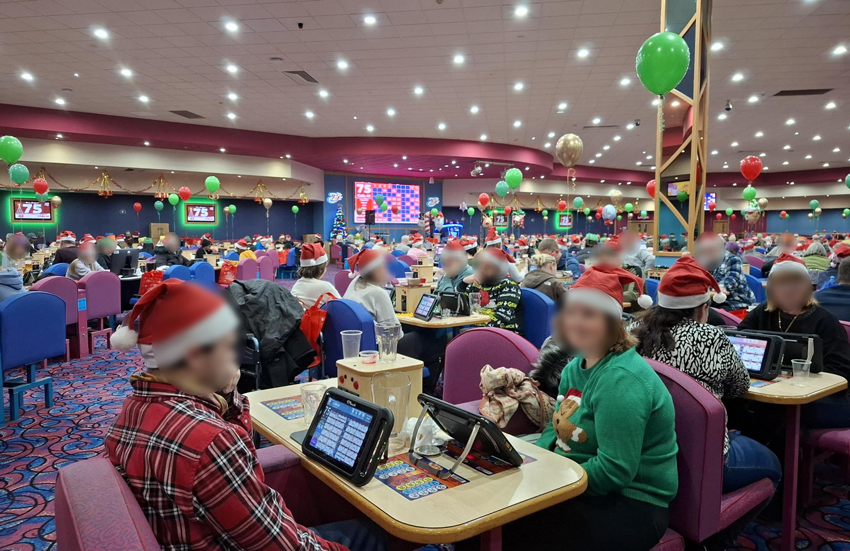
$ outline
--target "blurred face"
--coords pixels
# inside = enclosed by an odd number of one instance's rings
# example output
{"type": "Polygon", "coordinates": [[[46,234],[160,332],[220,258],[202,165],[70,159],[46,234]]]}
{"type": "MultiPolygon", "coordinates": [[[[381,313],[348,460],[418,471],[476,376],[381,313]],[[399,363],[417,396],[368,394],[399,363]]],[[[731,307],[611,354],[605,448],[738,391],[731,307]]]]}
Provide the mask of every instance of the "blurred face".
{"type": "Polygon", "coordinates": [[[184,367],[188,376],[192,378],[198,385],[213,392],[217,392],[228,386],[235,376],[238,370],[238,364],[236,360],[236,350],[235,346],[236,340],[235,332],[232,332],[216,342],[211,349],[204,349],[198,346],[187,353],[184,363],[184,367]]]}
{"type": "Polygon", "coordinates": [[[695,258],[700,265],[705,269],[709,271],[713,271],[719,267],[725,254],[725,250],[723,242],[719,240],[712,240],[707,242],[697,243],[695,247],[695,258]]]}
{"type": "Polygon", "coordinates": [[[180,240],[175,237],[168,237],[165,242],[165,248],[171,252],[176,252],[179,248],[180,244],[180,240]]]}
{"type": "Polygon", "coordinates": [[[78,251],[78,258],[82,260],[83,262],[88,263],[93,262],[97,255],[97,250],[93,247],[86,247],[78,251]]]}
{"type": "Polygon", "coordinates": [[[382,264],[368,273],[368,281],[377,285],[382,285],[391,280],[386,265],[382,264]]]}
{"type": "Polygon", "coordinates": [[[596,247],[595,264],[603,266],[619,267],[622,265],[622,261],[618,252],[611,247],[596,247]]]}
{"type": "Polygon", "coordinates": [[[556,263],[559,261],[562,254],[560,247],[556,247],[552,250],[548,250],[550,249],[544,250],[540,249],[538,250],[539,252],[551,255],[555,259],[556,263]]]}
{"type": "Polygon", "coordinates": [[[465,259],[456,257],[451,255],[447,256],[443,259],[443,268],[445,272],[448,276],[453,277],[460,273],[467,264],[465,259]]]}
{"type": "Polygon", "coordinates": [[[563,316],[559,320],[562,325],[562,333],[564,337],[576,351],[583,355],[590,355],[603,353],[607,349],[610,338],[609,331],[609,322],[606,314],[599,310],[580,303],[567,301],[563,316]]]}
{"type": "Polygon", "coordinates": [[[5,251],[8,256],[13,259],[16,260],[22,259],[26,254],[27,248],[26,242],[21,241],[16,239],[12,239],[5,248],[5,251]]]}
{"type": "Polygon", "coordinates": [[[115,252],[116,248],[116,244],[115,243],[111,243],[109,244],[101,245],[100,250],[103,254],[108,255],[106,256],[111,255],[115,252]]]}
{"type": "Polygon", "coordinates": [[[634,253],[638,251],[640,247],[640,241],[637,235],[631,232],[624,232],[619,238],[618,242],[622,246],[623,250],[629,253],[634,253]]]}
{"type": "Polygon", "coordinates": [[[794,274],[784,274],[775,276],[769,279],[767,289],[769,300],[780,309],[787,312],[792,312],[797,311],[805,307],[809,300],[813,292],[811,280],[806,276],[794,274]]]}
{"type": "Polygon", "coordinates": [[[477,265],[476,271],[476,275],[483,284],[488,286],[498,283],[504,277],[501,273],[500,268],[492,262],[485,260],[480,260],[477,265]]]}

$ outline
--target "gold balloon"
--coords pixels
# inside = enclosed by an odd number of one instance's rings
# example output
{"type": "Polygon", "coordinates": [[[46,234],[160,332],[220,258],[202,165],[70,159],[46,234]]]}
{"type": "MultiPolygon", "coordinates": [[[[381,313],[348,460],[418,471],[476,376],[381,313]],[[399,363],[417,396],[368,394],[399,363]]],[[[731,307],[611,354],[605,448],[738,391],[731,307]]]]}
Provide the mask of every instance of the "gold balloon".
{"type": "Polygon", "coordinates": [[[609,193],[609,197],[615,206],[619,206],[620,202],[622,201],[623,195],[619,190],[614,189],[609,193]]]}
{"type": "Polygon", "coordinates": [[[57,209],[62,205],[62,201],[61,197],[57,196],[53,196],[50,201],[53,208],[57,209]]]}
{"type": "Polygon", "coordinates": [[[555,148],[555,156],[564,167],[571,168],[577,164],[583,152],[583,142],[576,134],[565,134],[558,139],[555,148]]]}
{"type": "Polygon", "coordinates": [[[763,209],[768,203],[768,199],[763,197],[758,199],[758,203],[763,209]]]}
{"type": "Polygon", "coordinates": [[[822,213],[822,208],[819,207],[814,210],[814,213],[816,216],[820,216],[822,213]]]}
{"type": "Polygon", "coordinates": [[[262,203],[266,210],[269,210],[272,206],[273,203],[271,199],[267,198],[265,198],[262,203]]]}

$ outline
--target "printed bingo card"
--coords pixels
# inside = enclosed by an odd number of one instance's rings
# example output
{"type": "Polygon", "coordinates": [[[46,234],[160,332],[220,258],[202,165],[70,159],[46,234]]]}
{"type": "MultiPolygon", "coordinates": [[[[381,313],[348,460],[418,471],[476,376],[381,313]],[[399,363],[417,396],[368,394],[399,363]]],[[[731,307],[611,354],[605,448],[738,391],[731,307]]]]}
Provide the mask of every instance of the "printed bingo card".
{"type": "MultiPolygon", "coordinates": [[[[409,500],[414,501],[469,482],[468,480],[455,474],[444,480],[434,478],[431,474],[421,470],[409,462],[406,453],[389,458],[387,462],[378,466],[374,477],[409,500]]],[[[431,464],[439,469],[441,467],[435,463],[431,464]]]]}

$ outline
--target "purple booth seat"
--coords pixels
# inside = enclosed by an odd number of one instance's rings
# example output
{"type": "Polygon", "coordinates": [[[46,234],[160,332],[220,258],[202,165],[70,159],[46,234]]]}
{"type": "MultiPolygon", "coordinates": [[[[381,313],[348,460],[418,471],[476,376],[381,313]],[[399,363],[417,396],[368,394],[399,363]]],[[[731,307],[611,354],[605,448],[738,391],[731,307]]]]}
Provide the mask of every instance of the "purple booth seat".
{"type": "Polygon", "coordinates": [[[483,327],[471,329],[462,333],[448,344],[445,355],[443,400],[456,405],[480,399],[482,395],[479,385],[481,368],[488,364],[494,367],[512,367],[527,373],[531,371],[533,363],[537,360],[539,352],[530,342],[513,332],[496,328],[483,327]]]}
{"type": "Polygon", "coordinates": [[[86,308],[88,321],[99,320],[99,329],[89,332],[89,350],[94,350],[94,338],[98,335],[106,335],[107,348],[111,347],[110,342],[114,320],[114,316],[121,313],[121,281],[113,272],[101,271],[89,273],[77,282],[77,288],[86,291],[86,308]],[[109,319],[110,327],[104,327],[104,319],[109,319]]]}
{"type": "Polygon", "coordinates": [[[259,279],[270,281],[275,281],[275,270],[272,264],[271,259],[266,256],[259,258],[257,262],[259,274],[259,279]]]}
{"type": "Polygon", "coordinates": [[[676,431],[679,450],[677,458],[679,482],[678,494],[670,506],[669,526],[689,541],[700,542],[727,527],[762,502],[770,498],[775,490],[772,482],[768,479],[763,479],[733,492],[722,494],[723,476],[723,447],[725,431],[725,411],[721,402],[705,388],[689,376],[674,368],[659,362],[646,359],[659,376],[672,396],[675,410],[676,431]]]}
{"type": "Polygon", "coordinates": [[[416,258],[412,256],[408,255],[403,255],[397,258],[397,259],[402,262],[403,262],[409,266],[413,266],[418,264],[418,262],[416,258]]]}
{"type": "MultiPolygon", "coordinates": [[[[106,458],[93,458],[73,463],[60,469],[57,477],[55,499],[55,517],[57,538],[63,551],[159,551],[160,547],[139,505],[127,484],[106,458]]],[[[264,473],[266,484],[280,493],[295,519],[302,525],[313,526],[362,516],[349,504],[301,467],[299,458],[282,446],[277,445],[257,450],[257,456],[264,473]]]]}
{"type": "Polygon", "coordinates": [[[343,263],[342,252],[342,247],[338,244],[333,244],[330,249],[330,259],[336,266],[341,267],[343,263]]]}
{"type": "Polygon", "coordinates": [[[845,458],[845,470],[844,475],[845,483],[850,482],[850,428],[838,428],[836,429],[819,429],[806,431],[802,438],[802,460],[800,466],[800,500],[803,507],[807,506],[812,500],[812,486],[814,474],[814,454],[817,449],[841,455],[845,458]]]}
{"type": "Polygon", "coordinates": [[[246,259],[240,260],[237,266],[237,271],[236,280],[251,280],[258,279],[258,265],[256,261],[247,257],[246,259]]]}
{"type": "Polygon", "coordinates": [[[762,269],[765,262],[764,258],[760,256],[750,255],[745,255],[743,258],[753,267],[760,269],[762,269]]]}
{"type": "Polygon", "coordinates": [[[737,327],[741,323],[740,319],[730,313],[718,308],[712,308],[723,320],[726,326],[733,327],[737,327]]]}
{"type": "Polygon", "coordinates": [[[333,282],[334,286],[340,294],[343,297],[353,279],[349,277],[350,271],[343,271],[335,274],[333,282]]]}
{"type": "Polygon", "coordinates": [[[257,257],[258,263],[260,258],[269,256],[268,255],[268,251],[264,250],[258,250],[256,251],[255,252],[255,256],[257,257]]]}
{"type": "MultiPolygon", "coordinates": [[[[79,291],[75,282],[69,278],[61,277],[49,277],[38,281],[30,287],[30,291],[36,291],[45,292],[57,296],[63,300],[65,304],[65,315],[66,335],[73,333],[75,335],[79,332],[78,321],[78,304],[77,300],[79,291]]],[[[71,344],[70,340],[66,338],[65,362],[69,362],[71,358],[71,344]]],[[[74,357],[81,357],[79,354],[74,357]]]]}

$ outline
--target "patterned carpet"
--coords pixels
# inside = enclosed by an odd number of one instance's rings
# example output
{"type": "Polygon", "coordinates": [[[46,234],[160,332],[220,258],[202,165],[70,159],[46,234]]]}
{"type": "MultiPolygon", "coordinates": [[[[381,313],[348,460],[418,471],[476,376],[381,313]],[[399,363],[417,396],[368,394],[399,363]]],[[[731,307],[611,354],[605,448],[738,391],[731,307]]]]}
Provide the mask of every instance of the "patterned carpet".
{"type": "MultiPolygon", "coordinates": [[[[34,392],[25,399],[26,410],[20,419],[0,429],[0,549],[11,551],[39,551],[55,549],[55,527],[53,519],[53,499],[56,470],[70,463],[99,455],[103,452],[103,438],[129,389],[126,377],[142,365],[137,351],[119,352],[106,349],[102,340],[91,357],[48,367],[48,374],[54,378],[55,406],[44,409],[42,392],[34,392]]],[[[850,551],[850,504],[847,486],[836,480],[837,469],[820,468],[815,507],[806,511],[798,535],[797,550],[850,551]]],[[[779,549],[779,537],[776,523],[752,524],[741,538],[736,549],[757,550],[779,549]]]]}

